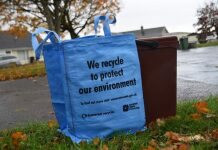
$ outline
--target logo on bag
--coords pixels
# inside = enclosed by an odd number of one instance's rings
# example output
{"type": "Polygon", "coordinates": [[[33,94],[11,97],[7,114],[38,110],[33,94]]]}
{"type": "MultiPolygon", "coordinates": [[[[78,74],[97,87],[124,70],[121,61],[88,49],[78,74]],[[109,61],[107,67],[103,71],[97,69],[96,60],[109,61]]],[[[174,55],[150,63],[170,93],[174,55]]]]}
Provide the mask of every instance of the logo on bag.
{"type": "Polygon", "coordinates": [[[127,105],[123,105],[123,112],[127,112],[129,110],[129,106],[127,105]]]}
{"type": "Polygon", "coordinates": [[[132,104],[127,104],[123,105],[123,112],[126,112],[132,110],[139,109],[140,107],[139,108],[138,103],[130,103],[132,104]]]}

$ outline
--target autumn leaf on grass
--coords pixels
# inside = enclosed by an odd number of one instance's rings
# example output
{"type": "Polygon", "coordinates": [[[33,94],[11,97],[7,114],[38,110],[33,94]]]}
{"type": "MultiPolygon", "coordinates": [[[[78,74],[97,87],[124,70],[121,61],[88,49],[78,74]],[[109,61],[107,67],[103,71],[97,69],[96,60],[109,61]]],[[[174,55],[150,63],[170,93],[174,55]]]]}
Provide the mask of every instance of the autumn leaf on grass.
{"type": "Polygon", "coordinates": [[[48,127],[51,128],[58,126],[58,124],[56,120],[54,119],[50,120],[48,122],[48,127]]]}
{"type": "Polygon", "coordinates": [[[173,141],[178,142],[179,140],[179,134],[171,131],[167,131],[164,135],[164,136],[173,141]]]}
{"type": "Polygon", "coordinates": [[[199,102],[198,102],[193,105],[197,108],[198,107],[206,107],[206,109],[208,105],[207,102],[203,101],[199,102]]]}
{"type": "Polygon", "coordinates": [[[157,150],[155,148],[149,145],[147,148],[140,149],[143,150],[157,150]]]}
{"type": "Polygon", "coordinates": [[[177,145],[173,145],[163,148],[159,149],[161,150],[177,150],[177,148],[178,150],[177,145]]]}
{"type": "Polygon", "coordinates": [[[198,120],[201,119],[201,114],[197,113],[192,114],[190,115],[192,119],[198,120]]]}
{"type": "Polygon", "coordinates": [[[11,137],[11,138],[16,140],[17,139],[21,140],[22,141],[26,141],[27,139],[27,135],[22,132],[16,132],[12,134],[11,137]]]}
{"type": "Polygon", "coordinates": [[[105,144],[104,143],[103,148],[102,150],[109,150],[108,146],[105,144]]]}
{"type": "Polygon", "coordinates": [[[216,114],[208,114],[207,113],[206,118],[216,118],[217,117],[216,114]]]}
{"type": "Polygon", "coordinates": [[[16,148],[18,148],[20,143],[20,142],[28,140],[27,139],[27,135],[22,132],[15,132],[14,134],[13,132],[11,136],[12,140],[12,145],[16,148]]]}
{"type": "Polygon", "coordinates": [[[150,145],[154,147],[158,147],[160,145],[158,145],[156,140],[152,139],[149,141],[149,145],[150,145]]]}
{"type": "Polygon", "coordinates": [[[194,141],[199,141],[204,140],[206,139],[202,136],[198,134],[199,135],[189,136],[181,135],[177,133],[170,131],[166,132],[165,135],[166,137],[174,142],[183,142],[188,143],[194,141]]]}
{"type": "Polygon", "coordinates": [[[211,133],[213,139],[218,139],[218,129],[216,129],[212,131],[212,135],[211,133]]]}
{"type": "Polygon", "coordinates": [[[197,107],[197,111],[200,113],[204,113],[205,114],[210,112],[211,111],[207,108],[203,107],[199,107],[198,109],[197,107]]]}
{"type": "Polygon", "coordinates": [[[3,142],[4,140],[4,138],[2,137],[0,137],[0,142],[3,142]]]}
{"type": "Polygon", "coordinates": [[[185,144],[181,144],[178,149],[179,150],[189,150],[189,145],[185,144]]]}
{"type": "Polygon", "coordinates": [[[93,143],[94,145],[98,145],[100,143],[100,139],[97,137],[93,139],[93,143]]]}
{"type": "Polygon", "coordinates": [[[187,143],[194,141],[201,141],[206,140],[204,137],[199,134],[192,136],[181,136],[179,139],[179,141],[187,143]]]}
{"type": "Polygon", "coordinates": [[[207,102],[201,101],[203,102],[198,102],[194,104],[194,105],[199,113],[205,113],[203,114],[208,113],[211,111],[206,107],[208,106],[207,102]]]}

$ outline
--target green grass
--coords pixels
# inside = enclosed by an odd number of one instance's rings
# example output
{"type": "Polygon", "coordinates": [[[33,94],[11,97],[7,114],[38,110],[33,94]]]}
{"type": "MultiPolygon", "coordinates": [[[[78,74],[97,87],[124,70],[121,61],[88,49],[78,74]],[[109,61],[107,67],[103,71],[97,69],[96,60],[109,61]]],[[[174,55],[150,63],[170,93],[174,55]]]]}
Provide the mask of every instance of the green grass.
{"type": "Polygon", "coordinates": [[[201,44],[197,44],[197,48],[204,47],[214,46],[218,46],[218,41],[214,41],[216,42],[209,42],[201,44]]]}
{"type": "Polygon", "coordinates": [[[0,71],[0,81],[10,80],[26,78],[38,76],[45,76],[46,74],[45,69],[44,62],[36,62],[36,63],[24,65],[18,66],[15,65],[7,68],[1,68],[0,71]]]}
{"type": "MultiPolygon", "coordinates": [[[[171,146],[167,143],[168,139],[163,135],[168,131],[172,131],[182,135],[190,136],[199,134],[205,137],[211,133],[214,129],[218,129],[218,98],[211,96],[205,100],[208,104],[208,108],[211,110],[211,114],[216,115],[208,119],[205,114],[201,119],[195,120],[190,117],[191,114],[196,113],[196,109],[192,105],[198,101],[196,100],[187,101],[183,102],[179,102],[177,106],[177,114],[176,116],[165,119],[163,125],[158,125],[157,122],[150,124],[148,129],[144,132],[139,132],[133,135],[119,134],[113,136],[108,139],[102,140],[97,144],[83,142],[79,144],[74,143],[68,138],[64,136],[58,132],[56,127],[49,128],[47,123],[38,123],[30,124],[22,128],[17,128],[8,130],[0,131],[0,137],[4,137],[0,142],[0,149],[13,149],[11,134],[17,131],[21,131],[27,135],[27,140],[20,143],[19,148],[24,150],[27,149],[40,150],[38,149],[47,150],[63,150],[67,149],[76,150],[106,150],[108,149],[103,149],[103,145],[107,145],[110,150],[139,150],[147,147],[151,139],[155,140],[161,148],[171,146]]],[[[209,140],[197,141],[192,141],[188,143],[190,150],[212,150],[218,149],[218,139],[213,139],[209,138],[209,140]]]]}

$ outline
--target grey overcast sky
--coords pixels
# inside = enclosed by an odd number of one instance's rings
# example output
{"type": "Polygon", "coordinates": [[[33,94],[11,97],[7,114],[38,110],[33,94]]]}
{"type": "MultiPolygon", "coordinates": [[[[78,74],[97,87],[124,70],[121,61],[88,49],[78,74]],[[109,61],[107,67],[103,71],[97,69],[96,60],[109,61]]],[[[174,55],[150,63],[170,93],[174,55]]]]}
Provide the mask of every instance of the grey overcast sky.
{"type": "Polygon", "coordinates": [[[111,25],[111,28],[112,32],[117,32],[134,30],[139,29],[142,25],[144,28],[148,28],[164,26],[168,29],[169,32],[195,32],[196,29],[192,26],[197,20],[196,13],[197,9],[203,6],[205,2],[209,2],[211,0],[122,0],[122,7],[120,13],[116,15],[117,21],[116,25],[111,25]]]}

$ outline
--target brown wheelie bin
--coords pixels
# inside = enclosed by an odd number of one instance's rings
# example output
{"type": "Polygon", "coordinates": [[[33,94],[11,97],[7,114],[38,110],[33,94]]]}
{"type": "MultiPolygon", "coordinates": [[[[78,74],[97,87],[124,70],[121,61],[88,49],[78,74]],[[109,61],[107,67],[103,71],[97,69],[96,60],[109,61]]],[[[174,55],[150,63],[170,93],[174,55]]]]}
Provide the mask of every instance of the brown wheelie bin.
{"type": "Polygon", "coordinates": [[[145,105],[145,109],[147,124],[154,121],[158,118],[165,118],[176,114],[176,103],[177,95],[176,97],[177,85],[177,54],[178,42],[177,37],[165,37],[161,38],[139,39],[136,42],[138,50],[139,57],[141,68],[142,82],[144,99],[145,105]]]}

